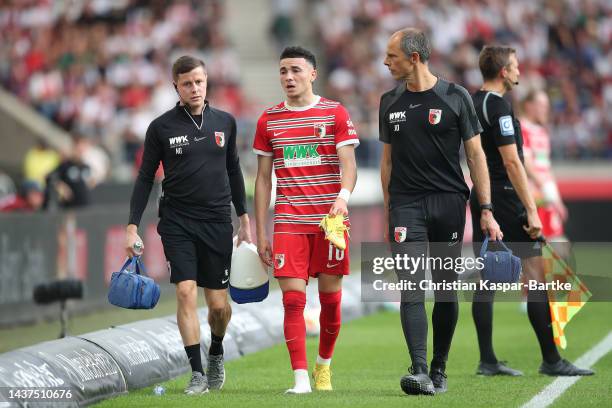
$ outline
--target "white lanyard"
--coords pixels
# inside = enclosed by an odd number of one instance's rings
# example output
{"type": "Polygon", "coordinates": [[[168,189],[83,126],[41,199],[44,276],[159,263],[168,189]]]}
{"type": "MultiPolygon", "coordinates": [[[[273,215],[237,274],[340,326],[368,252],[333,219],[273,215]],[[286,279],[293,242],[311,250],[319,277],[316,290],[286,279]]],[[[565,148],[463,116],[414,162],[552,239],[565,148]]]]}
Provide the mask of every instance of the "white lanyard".
{"type": "Polygon", "coordinates": [[[190,113],[189,113],[185,107],[183,107],[184,110],[187,114],[198,130],[201,131],[201,129],[203,125],[203,111],[205,110],[202,110],[202,112],[201,116],[202,116],[200,125],[198,126],[197,124],[190,113]]]}

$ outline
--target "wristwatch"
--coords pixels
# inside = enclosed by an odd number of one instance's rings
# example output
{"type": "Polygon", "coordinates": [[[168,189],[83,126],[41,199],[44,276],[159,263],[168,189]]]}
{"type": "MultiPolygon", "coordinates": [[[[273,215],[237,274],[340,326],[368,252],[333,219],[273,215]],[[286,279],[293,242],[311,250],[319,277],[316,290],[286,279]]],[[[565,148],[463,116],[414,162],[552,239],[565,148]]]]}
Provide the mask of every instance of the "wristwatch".
{"type": "Polygon", "coordinates": [[[493,207],[492,203],[485,203],[487,204],[482,204],[480,205],[480,209],[481,211],[485,210],[489,210],[489,211],[493,212],[493,207]]]}

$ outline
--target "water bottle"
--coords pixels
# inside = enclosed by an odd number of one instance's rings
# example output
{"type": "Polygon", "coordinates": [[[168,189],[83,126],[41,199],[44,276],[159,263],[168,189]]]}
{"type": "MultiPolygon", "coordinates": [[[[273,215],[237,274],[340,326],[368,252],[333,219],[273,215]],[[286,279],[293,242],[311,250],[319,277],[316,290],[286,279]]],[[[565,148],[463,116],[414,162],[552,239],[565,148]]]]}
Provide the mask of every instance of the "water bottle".
{"type": "Polygon", "coordinates": [[[162,384],[158,384],[154,386],[153,391],[154,395],[159,396],[160,396],[165,394],[165,388],[162,384]]]}
{"type": "Polygon", "coordinates": [[[138,241],[134,243],[133,248],[136,255],[141,255],[142,253],[143,247],[143,243],[140,241],[138,241]]]}

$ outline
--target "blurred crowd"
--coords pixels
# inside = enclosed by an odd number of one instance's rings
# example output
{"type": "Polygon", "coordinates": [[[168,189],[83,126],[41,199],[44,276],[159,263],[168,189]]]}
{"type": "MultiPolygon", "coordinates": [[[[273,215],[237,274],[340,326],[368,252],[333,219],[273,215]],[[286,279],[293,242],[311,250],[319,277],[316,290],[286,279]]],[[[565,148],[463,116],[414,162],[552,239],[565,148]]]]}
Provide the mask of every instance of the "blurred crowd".
{"type": "Polygon", "coordinates": [[[517,102],[532,88],[544,89],[549,95],[552,105],[551,128],[553,157],[571,159],[612,158],[612,2],[606,0],[317,0],[312,8],[325,57],[328,80],[325,95],[343,102],[348,108],[365,141],[357,151],[367,163],[375,165],[380,147],[376,141],[378,133],[378,106],[380,95],[395,85],[383,63],[386,45],[390,33],[407,26],[416,26],[429,33],[433,50],[430,63],[433,72],[444,78],[461,84],[474,93],[483,81],[478,68],[478,54],[484,44],[496,42],[513,45],[517,49],[521,74],[520,85],[510,94],[517,102]]]}
{"type": "Polygon", "coordinates": [[[223,35],[224,8],[222,0],[151,0],[94,0],[78,1],[23,0],[14,2],[3,2],[0,8],[0,79],[1,85],[73,135],[101,148],[103,153],[109,158],[106,169],[96,169],[106,176],[111,165],[115,178],[130,180],[140,154],[147,126],[154,118],[172,107],[177,100],[171,81],[171,63],[179,56],[187,53],[201,57],[206,62],[209,75],[209,97],[215,106],[241,116],[247,104],[238,85],[240,72],[237,56],[223,35]]]}
{"type": "Polygon", "coordinates": [[[53,149],[42,139],[38,140],[36,144],[27,151],[24,159],[22,181],[16,185],[13,180],[0,172],[0,212],[10,212],[19,211],[32,212],[42,210],[66,209],[71,208],[84,207],[90,203],[90,191],[97,185],[107,178],[109,170],[109,160],[104,150],[90,138],[74,136],[72,140],[71,147],[60,153],[53,149]]]}
{"type": "MultiPolygon", "coordinates": [[[[34,191],[46,195],[48,177],[72,159],[87,168],[85,186],[92,187],[112,176],[117,180],[132,180],[140,160],[146,127],[154,118],[172,107],[177,99],[170,81],[171,62],[184,53],[199,56],[206,62],[209,75],[208,97],[214,106],[232,112],[238,119],[239,147],[244,153],[247,178],[252,173],[254,164],[248,153],[254,125],[261,108],[241,92],[239,58],[225,36],[226,9],[223,0],[90,0],[76,1],[22,0],[0,4],[0,85],[72,134],[76,145],[70,152],[54,152],[41,141],[25,157],[23,181],[11,190],[0,180],[0,196],[13,197],[8,206],[26,205],[16,198],[26,199],[34,191]]],[[[608,0],[317,0],[306,3],[319,45],[324,96],[342,101],[348,108],[364,142],[357,152],[360,165],[377,166],[381,147],[378,141],[378,107],[380,95],[395,85],[383,63],[387,40],[391,32],[410,25],[427,30],[434,46],[430,63],[435,74],[461,84],[473,93],[482,84],[477,55],[484,44],[494,42],[510,44],[518,49],[522,82],[510,96],[518,102],[531,88],[544,89],[552,101],[551,123],[553,158],[576,159],[612,158],[612,3],[608,0]]],[[[265,27],[278,50],[296,41],[296,26],[303,23],[298,0],[270,0],[270,26],[265,27]]],[[[66,188],[54,188],[57,197],[66,198],[66,188]]],[[[41,200],[33,199],[34,207],[41,200]]]]}

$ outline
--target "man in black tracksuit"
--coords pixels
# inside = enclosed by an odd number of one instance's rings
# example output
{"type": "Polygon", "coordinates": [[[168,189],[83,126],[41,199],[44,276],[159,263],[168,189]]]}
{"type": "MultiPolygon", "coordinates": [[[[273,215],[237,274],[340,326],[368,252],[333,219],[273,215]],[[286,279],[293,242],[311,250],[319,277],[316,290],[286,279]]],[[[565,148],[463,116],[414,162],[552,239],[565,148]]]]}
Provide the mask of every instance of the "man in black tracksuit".
{"type": "MultiPolygon", "coordinates": [[[[502,236],[490,210],[488,174],[479,136],[481,129],[468,93],[464,88],[436,77],[429,71],[427,63],[430,53],[429,41],[423,33],[415,29],[406,29],[394,33],[388,44],[385,62],[394,78],[403,82],[400,86],[382,96],[379,115],[380,139],[384,144],[381,166],[381,177],[389,235],[393,241],[392,252],[417,257],[425,253],[429,242],[430,257],[457,259],[461,254],[466,206],[469,190],[464,180],[459,159],[459,147],[464,144],[472,179],[479,188],[482,213],[476,216],[481,228],[497,238],[502,236]]],[[[433,329],[433,358],[428,376],[427,351],[427,318],[424,305],[424,293],[418,291],[402,293],[401,321],[412,364],[410,374],[403,377],[400,384],[404,392],[411,394],[430,394],[447,391],[445,367],[458,315],[457,296],[455,290],[435,291],[435,304],[432,317],[433,329]]],[[[433,282],[452,282],[456,280],[455,270],[437,269],[433,267],[432,274],[433,282]]],[[[404,271],[396,271],[399,279],[418,282],[424,279],[426,271],[420,270],[412,275],[404,271]]]]}
{"type": "Polygon", "coordinates": [[[185,393],[198,394],[222,387],[225,379],[222,340],[231,316],[231,310],[227,296],[232,250],[231,201],[241,222],[237,241],[251,241],[244,183],[236,147],[236,121],[230,114],[210,107],[205,98],[206,94],[207,75],[203,61],[184,55],[173,64],[174,85],[180,100],[175,107],[154,120],[147,130],[142,164],[132,193],[129,222],[126,235],[126,248],[130,257],[140,253],[134,244],[143,242],[137,233],[137,227],[147,203],[157,168],[162,163],[165,176],[159,208],[160,221],[158,225],[170,274],[170,281],[176,284],[177,308],[177,322],[193,372],[185,393]],[[197,313],[197,286],[203,287],[208,309],[208,319],[211,329],[211,343],[206,374],[203,369],[200,354],[200,328],[197,313]]]}
{"type": "MultiPolygon", "coordinates": [[[[514,253],[522,259],[523,272],[527,278],[544,282],[540,246],[537,242],[542,227],[534,200],[529,191],[523,160],[523,143],[519,121],[515,117],[510,103],[503,98],[504,94],[518,84],[519,72],[515,49],[502,46],[487,46],[481,51],[479,63],[484,80],[483,88],[473,95],[473,100],[479,120],[483,127],[481,142],[486,155],[490,175],[493,210],[503,232],[506,243],[514,253]]],[[[539,372],[548,375],[591,375],[593,371],[580,369],[560,357],[554,342],[547,292],[543,290],[528,291],[528,316],[539,342],[543,359],[539,372]]],[[[520,371],[513,369],[498,361],[493,350],[492,339],[492,328],[494,291],[481,290],[474,293],[472,312],[477,331],[480,351],[480,361],[477,373],[483,375],[523,375],[520,371]]],[[[474,221],[474,252],[479,254],[484,236],[474,221]]],[[[470,207],[473,219],[478,214],[477,185],[470,198],[470,207]]]]}

